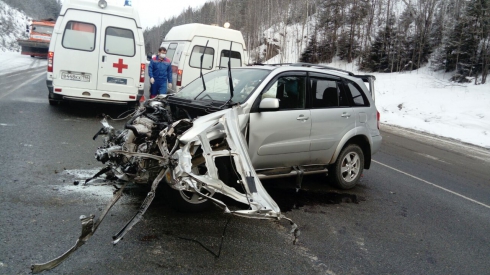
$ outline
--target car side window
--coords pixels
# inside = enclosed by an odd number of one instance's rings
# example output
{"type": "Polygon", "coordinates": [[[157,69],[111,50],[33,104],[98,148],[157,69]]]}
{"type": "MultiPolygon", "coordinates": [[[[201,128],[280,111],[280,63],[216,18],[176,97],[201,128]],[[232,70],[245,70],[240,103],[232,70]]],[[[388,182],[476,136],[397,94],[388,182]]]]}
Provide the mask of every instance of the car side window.
{"type": "Polygon", "coordinates": [[[353,106],[369,106],[369,102],[364,98],[363,94],[354,83],[353,83],[349,81],[347,82],[347,86],[349,89],[352,99],[353,106]]]}
{"type": "MultiPolygon", "coordinates": [[[[198,45],[194,46],[190,57],[189,63],[190,67],[196,68],[200,68],[201,63],[200,60],[205,48],[205,46],[196,46],[198,45]]],[[[213,68],[214,54],[214,49],[208,46],[205,51],[203,61],[202,68],[206,70],[210,70],[213,68]]]]}
{"type": "Polygon", "coordinates": [[[269,88],[269,89],[262,94],[262,99],[267,98],[275,98],[279,99],[279,110],[296,109],[304,109],[306,104],[306,76],[280,76],[269,88]]]}
{"type": "Polygon", "coordinates": [[[341,88],[337,80],[327,79],[312,77],[310,80],[310,88],[312,92],[312,108],[316,109],[321,108],[346,107],[350,105],[344,92],[341,88]]]}
{"type": "Polygon", "coordinates": [[[95,47],[96,35],[96,29],[95,25],[87,23],[74,21],[69,21],[66,25],[64,32],[62,41],[62,45],[64,48],[85,51],[94,51],[95,47]]]}

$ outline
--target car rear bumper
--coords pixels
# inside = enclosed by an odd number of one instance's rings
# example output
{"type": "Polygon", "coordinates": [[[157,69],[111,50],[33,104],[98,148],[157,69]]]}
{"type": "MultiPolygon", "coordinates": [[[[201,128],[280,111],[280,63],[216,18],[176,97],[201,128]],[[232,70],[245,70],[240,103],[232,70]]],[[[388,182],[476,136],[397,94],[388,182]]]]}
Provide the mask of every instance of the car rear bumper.
{"type": "Polygon", "coordinates": [[[139,101],[143,95],[144,90],[138,90],[138,94],[130,94],[117,92],[113,92],[94,90],[79,89],[75,88],[67,87],[60,87],[61,91],[57,91],[53,84],[51,80],[47,80],[47,86],[49,93],[49,99],[62,101],[63,100],[83,101],[90,102],[96,102],[116,104],[126,104],[139,101]]]}
{"type": "Polygon", "coordinates": [[[372,143],[371,154],[373,155],[378,151],[381,146],[382,140],[382,136],[380,135],[376,136],[372,136],[372,143]]]}

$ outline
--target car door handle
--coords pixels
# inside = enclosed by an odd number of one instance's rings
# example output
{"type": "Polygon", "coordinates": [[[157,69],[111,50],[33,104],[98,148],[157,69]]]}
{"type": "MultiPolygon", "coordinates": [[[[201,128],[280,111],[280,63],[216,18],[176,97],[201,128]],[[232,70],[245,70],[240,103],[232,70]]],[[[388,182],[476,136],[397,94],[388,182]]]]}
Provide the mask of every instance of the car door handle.
{"type": "Polygon", "coordinates": [[[301,115],[296,119],[299,121],[305,121],[309,119],[309,117],[306,117],[302,115],[301,115]]]}
{"type": "Polygon", "coordinates": [[[107,56],[102,56],[102,62],[105,62],[105,57],[107,56]]]}
{"type": "Polygon", "coordinates": [[[344,113],[340,116],[344,118],[349,118],[351,115],[348,113],[344,113]]]}

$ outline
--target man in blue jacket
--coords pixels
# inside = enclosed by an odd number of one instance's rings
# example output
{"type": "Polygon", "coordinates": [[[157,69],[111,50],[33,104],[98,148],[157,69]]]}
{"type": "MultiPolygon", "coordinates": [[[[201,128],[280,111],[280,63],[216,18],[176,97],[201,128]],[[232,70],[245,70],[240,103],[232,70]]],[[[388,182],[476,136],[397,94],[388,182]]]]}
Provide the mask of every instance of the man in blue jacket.
{"type": "Polygon", "coordinates": [[[154,98],[156,96],[160,94],[167,94],[167,82],[170,89],[172,86],[172,75],[171,60],[166,57],[166,53],[167,51],[165,47],[161,47],[156,57],[150,61],[149,69],[148,73],[150,78],[151,88],[150,94],[151,92],[150,98],[154,98]]]}

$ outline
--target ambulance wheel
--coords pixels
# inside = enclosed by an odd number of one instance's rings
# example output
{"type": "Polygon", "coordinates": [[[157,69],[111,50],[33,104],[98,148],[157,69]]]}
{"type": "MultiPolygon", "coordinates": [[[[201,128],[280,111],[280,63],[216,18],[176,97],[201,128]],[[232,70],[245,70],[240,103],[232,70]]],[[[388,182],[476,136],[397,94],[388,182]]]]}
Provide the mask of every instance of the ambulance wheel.
{"type": "Polygon", "coordinates": [[[139,101],[135,101],[137,102],[128,102],[127,107],[128,110],[133,110],[139,107],[140,105],[139,101]]]}
{"type": "Polygon", "coordinates": [[[53,100],[50,99],[49,102],[50,105],[53,106],[58,106],[59,105],[59,101],[53,100]]]}

